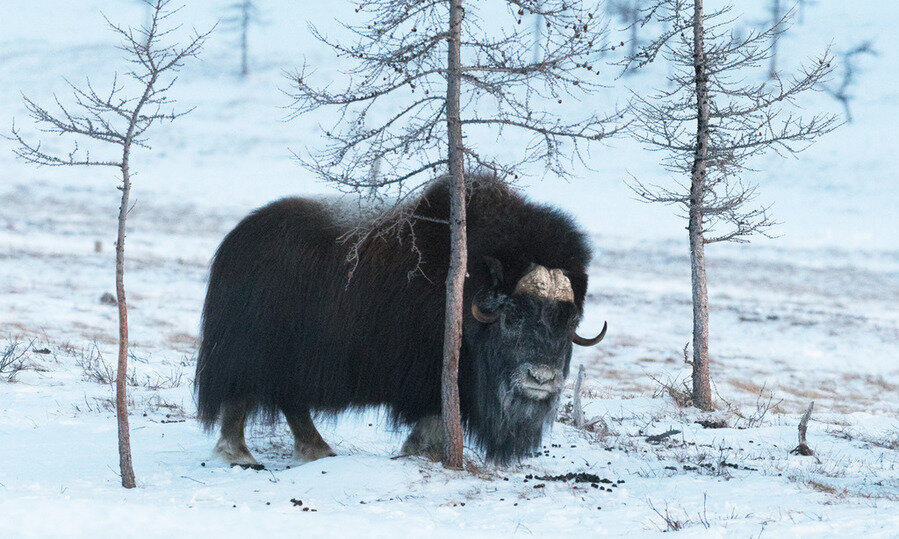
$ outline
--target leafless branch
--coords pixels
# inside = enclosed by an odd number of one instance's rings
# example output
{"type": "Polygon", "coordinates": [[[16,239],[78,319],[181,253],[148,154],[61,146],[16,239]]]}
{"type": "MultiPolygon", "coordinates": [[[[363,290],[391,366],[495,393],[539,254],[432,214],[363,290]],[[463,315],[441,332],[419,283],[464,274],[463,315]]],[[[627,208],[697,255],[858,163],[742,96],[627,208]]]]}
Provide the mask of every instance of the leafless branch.
{"type": "MultiPolygon", "coordinates": [[[[445,174],[448,152],[446,127],[448,10],[446,0],[375,0],[358,5],[357,12],[365,16],[365,23],[343,26],[356,40],[331,38],[312,25],[312,34],[352,64],[333,85],[318,85],[315,74],[307,65],[290,75],[291,118],[325,108],[334,112],[332,125],[321,127],[328,142],[322,150],[295,152],[298,161],[322,179],[345,191],[370,196],[376,191],[385,191],[375,197],[397,200],[410,191],[409,182],[421,183],[445,174]]],[[[559,159],[562,154],[581,159],[580,144],[591,143],[619,133],[626,123],[620,112],[588,115],[578,121],[566,121],[550,111],[565,99],[580,99],[599,88],[599,49],[607,28],[596,8],[574,0],[508,0],[508,20],[483,23],[476,4],[465,3],[461,47],[467,53],[459,71],[462,78],[461,100],[464,111],[477,111],[461,119],[463,127],[487,129],[500,136],[504,129],[513,129],[534,135],[519,162],[502,164],[485,148],[462,148],[470,165],[512,177],[523,173],[530,164],[541,163],[554,173],[565,176],[570,169],[559,159]],[[538,37],[520,21],[525,16],[539,16],[549,31],[538,37]],[[542,38],[540,58],[531,57],[529,41],[542,38]]]]}
{"type": "Polygon", "coordinates": [[[17,143],[14,153],[25,161],[44,166],[123,166],[122,160],[117,158],[92,158],[88,152],[80,152],[78,138],[111,144],[121,148],[135,146],[147,147],[147,142],[143,135],[156,121],[171,121],[189,112],[174,110],[168,92],[175,80],[175,75],[185,60],[196,56],[211,31],[201,33],[195,32],[186,45],[165,45],[161,43],[174,29],[160,29],[161,24],[177,11],[169,8],[170,0],[147,0],[152,12],[158,16],[152,18],[148,26],[139,28],[124,27],[106,19],[108,27],[121,38],[122,43],[119,47],[125,54],[126,61],[134,66],[122,77],[114,76],[107,92],[98,92],[88,78],[82,87],[66,80],[73,94],[73,104],[64,104],[56,95],[53,99],[56,111],[43,107],[27,96],[22,96],[29,115],[41,131],[75,139],[70,150],[62,153],[44,149],[42,143],[29,141],[13,123],[11,139],[17,143]]]}
{"type": "Polygon", "coordinates": [[[873,49],[871,41],[866,41],[844,52],[840,55],[841,59],[840,63],[843,72],[843,76],[838,86],[834,87],[824,86],[826,92],[843,105],[847,123],[852,123],[853,119],[850,107],[850,104],[854,96],[849,90],[855,85],[858,68],[856,61],[857,58],[865,55],[876,56],[879,54],[873,49]]]}

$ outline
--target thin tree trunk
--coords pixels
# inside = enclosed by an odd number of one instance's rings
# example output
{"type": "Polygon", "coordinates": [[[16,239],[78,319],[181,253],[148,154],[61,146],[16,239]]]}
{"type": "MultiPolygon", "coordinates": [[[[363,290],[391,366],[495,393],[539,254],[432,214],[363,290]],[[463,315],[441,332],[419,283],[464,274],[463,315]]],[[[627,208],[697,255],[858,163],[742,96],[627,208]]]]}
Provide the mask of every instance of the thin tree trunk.
{"type": "Polygon", "coordinates": [[[116,408],[121,479],[124,488],[135,488],[135,479],[131,457],[126,386],[127,375],[128,333],[127,308],[124,284],[124,263],[125,227],[128,210],[130,190],[129,147],[126,146],[123,154],[122,173],[123,183],[121,188],[122,196],[118,222],[118,229],[116,247],[116,289],[119,319],[119,340],[116,385],[116,408]]]}
{"type": "Polygon", "coordinates": [[[712,409],[709,373],[709,354],[708,350],[709,324],[707,285],[704,255],[703,204],[706,176],[706,166],[709,138],[709,115],[707,81],[704,47],[703,0],[695,0],[694,9],[694,63],[697,105],[697,133],[696,148],[692,167],[689,218],[689,232],[691,259],[692,300],[693,308],[693,370],[692,374],[693,388],[692,395],[693,405],[703,410],[712,409]]]}
{"type": "MultiPolygon", "coordinates": [[[[769,78],[774,79],[777,75],[777,54],[778,44],[781,32],[780,30],[776,30],[772,36],[772,40],[769,63],[769,78]]],[[[780,0],[771,0],[772,27],[778,24],[782,18],[782,14],[780,0]]]]}
{"type": "MultiPolygon", "coordinates": [[[[629,52],[627,57],[635,58],[639,47],[638,38],[640,10],[639,0],[634,0],[628,17],[628,22],[630,26],[629,52]]],[[[632,70],[628,70],[628,72],[632,72],[632,70]]]]}
{"type": "Polygon", "coordinates": [[[241,34],[241,77],[246,78],[248,74],[248,37],[249,15],[250,3],[245,1],[242,5],[241,34]]]}
{"type": "Polygon", "coordinates": [[[143,94],[136,104],[130,118],[129,125],[123,144],[123,154],[121,166],[123,183],[121,189],[122,197],[118,221],[118,232],[116,246],[116,287],[119,316],[119,343],[116,385],[116,408],[118,431],[120,466],[123,487],[132,488],[136,487],[131,455],[126,387],[127,375],[128,331],[127,308],[124,284],[124,253],[126,220],[129,209],[130,183],[130,150],[138,120],[142,109],[146,103],[159,76],[159,72],[154,70],[146,84],[143,94]]]}
{"type": "Polygon", "coordinates": [[[124,267],[125,257],[124,253],[126,221],[129,210],[129,201],[131,184],[130,177],[130,151],[138,118],[157,80],[159,73],[154,71],[132,113],[123,145],[123,154],[121,167],[123,183],[121,188],[122,196],[118,222],[118,232],[116,246],[116,287],[119,316],[119,343],[116,385],[116,406],[121,477],[123,487],[132,488],[136,487],[131,455],[126,387],[127,375],[128,331],[127,308],[124,284],[124,267]]]}
{"type": "Polygon", "coordinates": [[[465,200],[466,194],[463,165],[463,145],[460,113],[461,59],[460,55],[461,37],[461,24],[463,15],[462,0],[450,0],[450,34],[448,42],[447,99],[448,152],[450,178],[450,247],[451,251],[450,264],[446,281],[446,296],[442,383],[442,412],[445,434],[445,466],[458,469],[462,467],[463,444],[458,385],[458,369],[462,335],[463,293],[467,261],[465,200]]]}

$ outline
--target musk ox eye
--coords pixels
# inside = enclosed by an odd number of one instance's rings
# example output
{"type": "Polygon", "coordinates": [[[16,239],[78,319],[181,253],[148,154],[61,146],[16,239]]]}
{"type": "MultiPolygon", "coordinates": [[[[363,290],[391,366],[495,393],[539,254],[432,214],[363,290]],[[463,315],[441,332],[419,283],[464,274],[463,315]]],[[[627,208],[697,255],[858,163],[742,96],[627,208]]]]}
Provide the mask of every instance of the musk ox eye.
{"type": "Polygon", "coordinates": [[[526,319],[526,315],[514,309],[510,309],[504,313],[502,320],[503,327],[515,330],[516,329],[520,329],[524,324],[526,319]]]}
{"type": "Polygon", "coordinates": [[[574,304],[567,302],[558,306],[556,317],[557,323],[561,326],[565,326],[573,328],[576,328],[580,321],[580,314],[574,304]]]}

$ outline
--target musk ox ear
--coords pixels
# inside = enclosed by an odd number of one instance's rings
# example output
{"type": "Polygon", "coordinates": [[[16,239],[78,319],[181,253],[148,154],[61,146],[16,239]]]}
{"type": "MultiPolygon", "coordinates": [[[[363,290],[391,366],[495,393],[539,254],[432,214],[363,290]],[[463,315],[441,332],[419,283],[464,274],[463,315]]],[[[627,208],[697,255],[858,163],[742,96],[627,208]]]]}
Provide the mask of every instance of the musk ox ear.
{"type": "Polygon", "coordinates": [[[501,262],[497,259],[489,256],[484,256],[484,261],[487,266],[491,280],[491,284],[494,289],[499,289],[503,282],[503,270],[501,262]]]}

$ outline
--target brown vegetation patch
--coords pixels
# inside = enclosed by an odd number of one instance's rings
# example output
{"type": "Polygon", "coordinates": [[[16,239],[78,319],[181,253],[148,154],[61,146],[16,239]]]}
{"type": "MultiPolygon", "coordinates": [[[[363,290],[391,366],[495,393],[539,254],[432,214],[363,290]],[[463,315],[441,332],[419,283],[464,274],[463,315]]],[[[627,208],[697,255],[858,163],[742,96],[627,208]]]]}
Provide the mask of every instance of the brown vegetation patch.
{"type": "Polygon", "coordinates": [[[733,387],[754,395],[760,395],[765,389],[765,385],[759,385],[751,381],[737,378],[729,378],[728,383],[733,387]]]}
{"type": "Polygon", "coordinates": [[[787,386],[780,389],[802,400],[817,400],[834,398],[836,395],[834,391],[822,388],[812,388],[806,387],[800,388],[787,386]]]}
{"type": "Polygon", "coordinates": [[[167,337],[167,341],[172,344],[179,344],[186,345],[190,347],[194,347],[198,346],[198,339],[196,336],[182,332],[176,332],[170,333],[167,337]]]}

